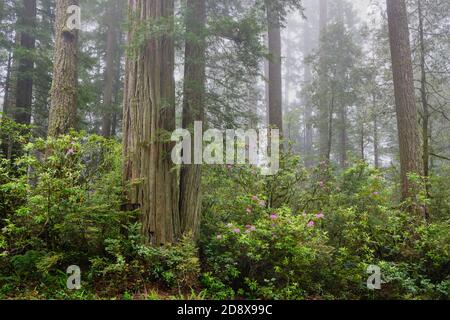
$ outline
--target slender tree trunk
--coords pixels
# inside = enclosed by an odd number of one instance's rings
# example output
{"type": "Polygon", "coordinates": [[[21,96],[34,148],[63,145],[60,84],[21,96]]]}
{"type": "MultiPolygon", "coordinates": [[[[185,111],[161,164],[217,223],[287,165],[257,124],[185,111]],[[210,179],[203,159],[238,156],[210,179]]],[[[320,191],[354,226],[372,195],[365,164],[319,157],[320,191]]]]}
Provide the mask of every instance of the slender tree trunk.
{"type": "Polygon", "coordinates": [[[364,161],[365,161],[365,127],[364,129],[365,124],[363,123],[361,123],[360,126],[360,144],[361,160],[364,161]]]}
{"type": "MultiPolygon", "coordinates": [[[[124,54],[123,43],[123,34],[121,29],[119,27],[118,32],[118,53],[115,58],[115,63],[116,67],[115,71],[114,92],[114,104],[115,106],[112,118],[111,135],[112,137],[116,136],[117,131],[119,123],[119,108],[117,108],[121,105],[119,102],[121,98],[121,94],[123,86],[121,76],[123,68],[122,67],[122,58],[124,54]]],[[[124,11],[123,2],[119,0],[120,21],[123,21],[123,17],[124,11]]]]}
{"type": "Polygon", "coordinates": [[[418,121],[416,101],[414,91],[413,74],[406,5],[405,0],[387,0],[387,7],[392,64],[394,80],[395,97],[399,139],[401,170],[402,192],[402,198],[406,199],[410,197],[414,199],[420,190],[419,185],[409,180],[408,174],[414,174],[423,175],[423,163],[421,137],[418,121]]]}
{"type": "Polygon", "coordinates": [[[340,124],[339,137],[340,143],[339,148],[340,152],[340,167],[344,169],[347,165],[347,108],[341,101],[339,109],[340,124]]]}
{"type": "Polygon", "coordinates": [[[32,104],[33,92],[33,71],[34,67],[33,52],[31,52],[35,47],[35,41],[34,30],[36,22],[36,0],[23,0],[23,10],[20,15],[19,24],[22,29],[20,40],[20,47],[23,49],[19,60],[19,64],[17,82],[16,109],[15,107],[14,120],[18,123],[28,125],[31,123],[32,104]]]}
{"type": "MultiPolygon", "coordinates": [[[[5,81],[4,95],[3,108],[3,113],[2,117],[0,121],[3,121],[3,117],[9,117],[9,102],[11,74],[12,63],[13,57],[12,52],[9,52],[8,58],[7,69],[7,73],[5,81]]],[[[1,140],[0,149],[3,155],[7,159],[11,159],[10,136],[8,135],[4,135],[0,131],[1,140]]]]}
{"type": "Polygon", "coordinates": [[[78,32],[76,29],[70,30],[67,27],[67,22],[72,13],[67,13],[69,5],[78,5],[79,0],[57,0],[56,5],[55,38],[54,61],[54,65],[52,86],[50,94],[51,98],[51,104],[50,109],[48,135],[52,137],[56,137],[66,133],[75,126],[76,118],[77,90],[77,54],[78,32]]]}
{"type": "Polygon", "coordinates": [[[417,0],[419,21],[419,31],[420,53],[421,86],[421,91],[422,111],[423,115],[422,120],[423,152],[423,156],[424,176],[427,177],[429,176],[429,136],[429,124],[430,118],[428,102],[427,85],[427,78],[425,56],[426,58],[426,49],[424,37],[424,32],[423,19],[424,21],[422,4],[421,0],[417,0]]]}
{"type": "Polygon", "coordinates": [[[115,70],[115,60],[117,53],[117,48],[118,34],[116,25],[120,18],[118,12],[118,5],[117,0],[113,0],[108,3],[110,7],[107,13],[106,22],[107,20],[107,31],[106,52],[105,63],[106,61],[105,72],[105,78],[103,98],[103,108],[102,131],[102,136],[108,138],[111,136],[111,132],[113,109],[113,94],[115,70]]]}
{"type": "MultiPolygon", "coordinates": [[[[309,98],[304,98],[305,110],[305,150],[306,166],[310,168],[313,164],[312,160],[313,138],[313,125],[312,121],[313,115],[312,105],[309,98]]],[[[308,56],[311,52],[311,45],[312,39],[311,34],[312,30],[310,26],[308,21],[305,21],[304,26],[303,39],[304,45],[304,57],[308,56]]],[[[306,63],[304,63],[304,79],[305,85],[309,85],[312,80],[312,75],[310,66],[306,63]]]]}
{"type": "MultiPolygon", "coordinates": [[[[206,4],[205,0],[187,0],[186,30],[187,34],[185,53],[184,94],[183,111],[183,128],[192,130],[194,126],[194,121],[204,121],[204,106],[206,46],[204,37],[206,18],[206,4]]],[[[180,194],[180,212],[182,232],[186,234],[191,232],[196,239],[199,229],[199,224],[201,213],[201,165],[195,164],[186,164],[181,167],[180,194]]]]}
{"type": "Polygon", "coordinates": [[[327,136],[327,143],[326,150],[325,159],[329,162],[331,158],[332,142],[333,122],[333,117],[335,106],[335,97],[334,90],[332,90],[331,97],[331,102],[329,107],[328,108],[328,121],[327,125],[328,129],[327,136]]]}
{"type": "Polygon", "coordinates": [[[8,57],[7,68],[7,72],[5,82],[4,90],[3,109],[2,108],[4,116],[8,116],[9,108],[8,104],[9,104],[10,85],[11,77],[12,65],[13,57],[12,52],[9,52],[8,57]]]}
{"type": "Polygon", "coordinates": [[[139,40],[143,40],[142,45],[132,47],[126,66],[123,130],[124,136],[124,170],[123,175],[125,183],[131,185],[127,200],[131,207],[138,207],[141,213],[142,235],[146,243],[158,246],[175,242],[180,234],[180,227],[177,174],[173,167],[170,155],[174,145],[170,140],[170,135],[175,128],[174,44],[173,36],[174,0],[129,0],[129,43],[134,43],[139,40]],[[151,34],[143,39],[142,30],[142,25],[154,20],[161,29],[164,24],[164,32],[157,34],[151,34]]]}
{"type": "Polygon", "coordinates": [[[374,157],[374,164],[375,168],[379,168],[380,167],[380,163],[379,158],[380,160],[379,153],[379,143],[378,124],[377,103],[376,94],[374,93],[372,94],[373,110],[373,137],[374,157]]]}
{"type": "Polygon", "coordinates": [[[268,46],[270,58],[269,63],[269,108],[268,112],[269,116],[269,126],[279,129],[281,135],[283,132],[283,123],[282,100],[282,71],[281,48],[281,27],[278,13],[273,1],[269,0],[265,0],[266,6],[268,25],[268,46]]]}
{"type": "MultiPolygon", "coordinates": [[[[323,160],[328,161],[330,160],[330,146],[331,141],[329,141],[330,134],[330,130],[329,123],[330,113],[329,106],[327,100],[327,96],[323,89],[322,92],[319,103],[319,152],[320,160],[323,161],[323,160]]],[[[328,0],[320,0],[320,38],[323,38],[324,34],[326,33],[328,17],[328,0]]],[[[321,75],[321,79],[319,79],[319,85],[321,85],[326,81],[323,79],[323,75],[321,75]]],[[[319,60],[323,60],[322,58],[319,60]]]]}

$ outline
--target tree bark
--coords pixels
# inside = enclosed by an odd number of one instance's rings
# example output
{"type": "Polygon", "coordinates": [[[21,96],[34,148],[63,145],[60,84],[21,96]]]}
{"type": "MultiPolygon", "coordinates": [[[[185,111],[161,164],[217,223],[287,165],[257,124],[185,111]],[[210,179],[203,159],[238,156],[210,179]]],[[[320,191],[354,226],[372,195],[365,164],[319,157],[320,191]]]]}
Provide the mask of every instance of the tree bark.
{"type": "MultiPolygon", "coordinates": [[[[205,66],[206,50],[204,31],[206,20],[206,5],[205,0],[187,0],[186,27],[185,64],[184,85],[183,117],[182,121],[183,128],[192,130],[194,126],[194,121],[204,121],[205,66]]],[[[200,219],[201,213],[201,165],[195,164],[186,164],[181,167],[180,194],[180,210],[181,226],[183,234],[192,233],[195,239],[199,232],[200,219]]]]}
{"type": "Polygon", "coordinates": [[[409,198],[415,199],[420,190],[419,186],[408,179],[408,174],[414,174],[423,175],[423,164],[421,138],[418,121],[416,101],[414,92],[413,73],[406,6],[405,0],[387,0],[387,7],[392,64],[394,83],[399,142],[400,152],[401,175],[402,189],[402,198],[405,200],[409,198]]]}
{"type": "MultiPolygon", "coordinates": [[[[313,138],[313,113],[312,104],[309,98],[304,99],[305,107],[305,159],[306,159],[305,163],[307,167],[311,167],[313,164],[312,160],[313,138]]],[[[304,52],[304,56],[307,57],[311,52],[312,48],[311,44],[313,40],[311,36],[312,30],[307,20],[304,24],[303,40],[304,52]]],[[[309,85],[312,80],[312,73],[309,64],[304,63],[304,79],[305,85],[309,85]]]]}
{"type": "MultiPolygon", "coordinates": [[[[322,93],[319,102],[319,118],[318,122],[319,130],[319,155],[321,161],[330,161],[330,146],[331,141],[329,141],[330,131],[329,121],[330,115],[330,110],[325,92],[324,93],[322,89],[322,93]]],[[[328,0],[320,0],[320,24],[320,38],[323,38],[324,34],[326,33],[328,17],[328,0]]],[[[319,81],[319,85],[326,81],[323,79],[324,75],[321,75],[319,81]]],[[[323,60],[322,58],[319,60],[323,60]]]]}
{"type": "MultiPolygon", "coordinates": [[[[340,142],[339,146],[340,154],[340,168],[345,169],[347,165],[347,108],[341,101],[339,109],[340,124],[339,137],[340,142]]],[[[364,155],[364,144],[362,141],[362,152],[364,155]]],[[[363,138],[364,137],[364,133],[363,132],[362,137],[363,138]]]]}
{"type": "Polygon", "coordinates": [[[110,7],[106,14],[107,32],[105,66],[103,102],[102,136],[108,139],[111,135],[112,128],[112,118],[114,110],[113,97],[115,70],[118,66],[114,64],[117,53],[118,35],[116,23],[121,20],[118,13],[118,6],[119,8],[118,0],[113,0],[108,3],[110,7]]]}
{"type": "Polygon", "coordinates": [[[273,1],[269,0],[265,0],[267,14],[268,28],[268,48],[270,57],[269,64],[269,82],[268,86],[269,92],[269,108],[268,112],[269,116],[269,125],[270,127],[279,129],[281,135],[283,132],[283,123],[282,100],[282,70],[281,47],[281,28],[279,14],[273,1]]]}
{"type": "Polygon", "coordinates": [[[31,123],[32,104],[33,96],[33,71],[34,67],[33,52],[31,52],[35,47],[35,41],[34,30],[36,22],[36,0],[23,0],[23,8],[19,20],[19,24],[22,29],[20,39],[20,47],[23,49],[18,63],[19,63],[17,79],[16,107],[14,111],[14,119],[17,123],[27,125],[31,123]]]}
{"type": "Polygon", "coordinates": [[[124,163],[123,174],[124,182],[130,185],[130,189],[127,195],[127,201],[131,206],[140,208],[142,227],[141,233],[146,243],[157,246],[175,242],[180,234],[179,205],[177,187],[177,173],[173,168],[170,156],[174,144],[170,140],[170,135],[175,128],[174,42],[173,37],[174,0],[129,0],[129,24],[130,28],[128,39],[131,44],[140,43],[131,47],[131,53],[127,58],[126,69],[123,128],[124,138],[124,163]],[[142,25],[155,20],[161,32],[147,36],[143,40],[142,25]]]}
{"type": "Polygon", "coordinates": [[[78,32],[76,29],[70,30],[67,27],[67,22],[71,14],[66,12],[70,5],[78,5],[79,0],[57,0],[56,5],[55,38],[54,61],[53,80],[50,94],[51,98],[51,104],[50,109],[48,135],[54,137],[65,134],[75,126],[76,118],[77,90],[77,54],[78,32]]]}
{"type": "Polygon", "coordinates": [[[423,19],[424,21],[422,4],[421,0],[417,0],[419,21],[419,35],[420,57],[421,83],[421,90],[420,88],[422,107],[422,126],[423,148],[423,158],[424,176],[427,177],[429,176],[429,156],[430,152],[429,147],[429,125],[430,117],[428,101],[427,84],[426,61],[425,62],[426,53],[426,49],[424,35],[424,30],[423,19]]]}
{"type": "Polygon", "coordinates": [[[373,137],[374,157],[374,165],[377,170],[380,166],[379,145],[379,131],[378,127],[377,100],[376,95],[374,92],[372,95],[373,111],[372,109],[373,115],[373,137]]]}
{"type": "Polygon", "coordinates": [[[8,103],[9,105],[10,83],[11,79],[12,65],[13,57],[12,52],[9,52],[8,57],[7,68],[7,72],[5,82],[4,90],[3,109],[2,108],[3,115],[8,116],[9,108],[8,103]]]}

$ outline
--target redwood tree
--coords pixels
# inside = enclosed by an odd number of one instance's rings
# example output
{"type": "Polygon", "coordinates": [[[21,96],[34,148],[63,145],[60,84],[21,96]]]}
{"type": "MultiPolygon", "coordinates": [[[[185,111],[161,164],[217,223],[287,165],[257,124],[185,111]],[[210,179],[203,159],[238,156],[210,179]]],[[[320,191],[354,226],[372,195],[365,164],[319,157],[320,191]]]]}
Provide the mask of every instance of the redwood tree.
{"type": "Polygon", "coordinates": [[[130,47],[126,65],[123,130],[124,138],[124,180],[129,186],[127,201],[132,208],[139,208],[141,213],[142,233],[146,243],[157,246],[175,242],[181,232],[178,206],[177,173],[173,166],[170,156],[173,145],[170,141],[170,134],[175,128],[174,45],[173,34],[174,0],[129,0],[129,30],[128,39],[130,47]]]}
{"type": "Polygon", "coordinates": [[[275,1],[271,0],[265,0],[268,25],[268,47],[270,59],[269,58],[268,77],[268,106],[269,126],[277,128],[282,134],[283,130],[282,94],[282,71],[281,48],[281,28],[279,6],[276,5],[275,1]]]}
{"type": "Polygon", "coordinates": [[[17,123],[30,125],[31,121],[32,102],[33,94],[33,75],[34,63],[32,50],[35,48],[35,40],[34,31],[36,20],[36,0],[23,0],[23,6],[19,18],[19,25],[22,29],[20,37],[20,46],[22,49],[20,56],[17,78],[16,97],[16,104],[14,112],[14,119],[17,123]]]}
{"type": "MultiPolygon", "coordinates": [[[[192,130],[195,121],[204,121],[204,103],[205,81],[205,62],[206,48],[204,32],[206,16],[206,4],[205,0],[187,0],[186,25],[185,61],[184,88],[183,115],[183,128],[192,130]]],[[[180,212],[182,232],[187,233],[192,232],[195,237],[198,233],[201,207],[201,165],[195,164],[182,165],[180,179],[180,212]]]]}
{"type": "MultiPolygon", "coordinates": [[[[330,160],[330,144],[331,142],[329,138],[331,130],[330,125],[330,113],[327,96],[323,91],[319,101],[319,117],[318,121],[319,137],[319,150],[320,160],[330,160]]],[[[319,21],[320,31],[320,38],[323,37],[326,31],[328,19],[328,0],[320,0],[320,17],[319,21]]],[[[325,82],[322,75],[319,81],[319,85],[325,82]]]]}
{"type": "Polygon", "coordinates": [[[423,175],[423,164],[421,140],[421,135],[418,120],[418,114],[414,89],[414,83],[410,44],[406,5],[405,0],[387,0],[387,8],[389,28],[389,32],[394,82],[397,119],[401,169],[402,195],[403,199],[415,197],[420,190],[417,185],[408,178],[409,174],[414,174],[423,175]]]}
{"type": "Polygon", "coordinates": [[[112,130],[113,115],[114,85],[116,73],[116,69],[120,66],[115,65],[119,38],[118,26],[117,28],[118,21],[121,21],[121,12],[119,0],[112,0],[108,2],[109,7],[105,16],[105,21],[107,26],[106,47],[104,81],[103,104],[102,127],[102,136],[107,138],[111,136],[112,130]]]}
{"type": "Polygon", "coordinates": [[[77,90],[77,53],[78,33],[78,29],[68,29],[67,22],[73,13],[67,13],[69,6],[74,5],[78,5],[79,0],[57,0],[56,5],[55,38],[55,44],[53,62],[54,66],[53,73],[53,78],[51,90],[51,100],[48,135],[54,137],[67,133],[70,129],[74,127],[76,118],[77,90]]]}

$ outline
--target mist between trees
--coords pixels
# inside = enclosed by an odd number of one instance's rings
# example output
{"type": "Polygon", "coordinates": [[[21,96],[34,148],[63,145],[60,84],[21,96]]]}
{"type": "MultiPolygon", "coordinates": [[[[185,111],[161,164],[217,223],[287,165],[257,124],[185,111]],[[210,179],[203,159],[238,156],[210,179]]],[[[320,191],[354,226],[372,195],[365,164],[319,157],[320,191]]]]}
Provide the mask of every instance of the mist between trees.
{"type": "Polygon", "coordinates": [[[193,291],[198,298],[303,299],[385,298],[428,299],[449,298],[450,135],[450,1],[429,0],[97,0],[0,0],[0,230],[0,298],[30,298],[33,288],[45,288],[35,294],[40,298],[85,298],[79,291],[69,293],[58,287],[68,265],[82,268],[87,297],[165,298],[173,295],[180,298],[193,291]],[[370,265],[387,280],[379,290],[368,291],[365,281],[370,265]]]}

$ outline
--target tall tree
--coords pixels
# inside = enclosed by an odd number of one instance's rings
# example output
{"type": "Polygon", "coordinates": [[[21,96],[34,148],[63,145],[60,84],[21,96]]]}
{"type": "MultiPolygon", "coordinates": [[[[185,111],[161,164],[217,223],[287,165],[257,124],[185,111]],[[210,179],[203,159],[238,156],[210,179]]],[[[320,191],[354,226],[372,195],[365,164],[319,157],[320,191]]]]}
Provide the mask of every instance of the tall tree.
{"type": "Polygon", "coordinates": [[[279,7],[276,3],[276,1],[269,0],[265,0],[268,26],[268,48],[270,59],[269,57],[268,78],[268,98],[269,102],[268,104],[269,126],[279,129],[281,134],[283,130],[282,93],[282,73],[281,40],[281,28],[279,7]]]}
{"type": "Polygon", "coordinates": [[[421,85],[420,90],[422,106],[422,126],[423,148],[423,157],[424,175],[425,177],[429,176],[429,157],[430,153],[429,146],[429,127],[430,117],[428,97],[427,86],[426,58],[427,50],[425,42],[424,31],[424,18],[422,2],[421,0],[417,0],[418,13],[419,27],[419,45],[420,61],[421,85]]]}
{"type": "MultiPolygon", "coordinates": [[[[313,115],[313,111],[312,104],[309,97],[304,97],[305,107],[305,148],[306,166],[308,167],[312,166],[311,155],[312,157],[313,143],[313,125],[312,121],[313,115]]],[[[303,42],[304,58],[310,55],[312,51],[313,47],[312,31],[311,22],[312,18],[308,14],[308,19],[303,23],[304,28],[303,33],[303,42]]],[[[312,74],[310,65],[308,63],[304,63],[304,82],[307,86],[311,83],[312,79],[312,74]]],[[[311,1],[308,1],[307,10],[313,11],[314,8],[311,1]]]]}
{"type": "MultiPolygon", "coordinates": [[[[319,152],[320,160],[330,160],[330,145],[329,136],[331,131],[329,118],[330,110],[328,103],[327,95],[323,91],[319,101],[319,120],[318,118],[319,126],[319,152]]],[[[319,22],[320,34],[320,38],[322,39],[326,33],[328,18],[328,0],[320,0],[319,8],[320,14],[319,22]]],[[[319,86],[325,82],[325,79],[319,79],[319,86]]]]}
{"type": "Polygon", "coordinates": [[[174,0],[129,0],[129,36],[130,51],[127,59],[126,68],[123,129],[124,139],[124,181],[131,185],[127,200],[130,205],[141,209],[142,235],[147,243],[158,246],[176,241],[180,233],[179,205],[177,187],[177,172],[173,170],[170,156],[173,145],[170,141],[170,134],[175,128],[174,46],[173,34],[174,0]]]}
{"type": "Polygon", "coordinates": [[[23,6],[19,15],[18,24],[22,30],[20,37],[20,54],[17,78],[16,97],[16,104],[14,112],[14,120],[21,124],[30,124],[31,120],[33,93],[33,75],[34,63],[32,50],[35,48],[35,41],[34,30],[36,22],[36,0],[23,0],[23,6]]]}
{"type": "Polygon", "coordinates": [[[414,198],[420,190],[417,184],[409,179],[409,174],[414,174],[423,175],[423,166],[422,149],[414,87],[414,83],[409,34],[406,5],[405,0],[387,0],[387,7],[392,64],[395,94],[399,145],[400,151],[402,194],[402,199],[414,198]]]}
{"type": "Polygon", "coordinates": [[[117,54],[118,40],[119,35],[117,23],[121,20],[120,3],[121,0],[112,0],[108,2],[109,7],[106,12],[105,21],[107,28],[106,50],[105,63],[104,88],[103,97],[103,108],[102,131],[102,136],[109,138],[111,136],[113,115],[114,87],[115,75],[117,74],[116,70],[119,66],[115,63],[117,54]]]}
{"type": "MultiPolygon", "coordinates": [[[[186,34],[185,55],[183,117],[182,121],[183,128],[193,129],[195,121],[204,121],[205,70],[206,48],[204,32],[206,20],[206,4],[205,0],[187,0],[186,13],[186,34]]],[[[191,232],[196,236],[198,232],[201,207],[201,165],[195,164],[186,164],[181,167],[180,194],[180,213],[182,232],[185,233],[191,232]]]]}
{"type": "Polygon", "coordinates": [[[75,126],[76,117],[77,95],[77,60],[78,29],[68,29],[67,22],[73,13],[68,12],[69,6],[79,4],[79,0],[58,0],[56,4],[55,37],[55,44],[53,62],[54,66],[53,73],[53,78],[51,90],[51,101],[48,133],[52,138],[66,133],[75,126]]]}

